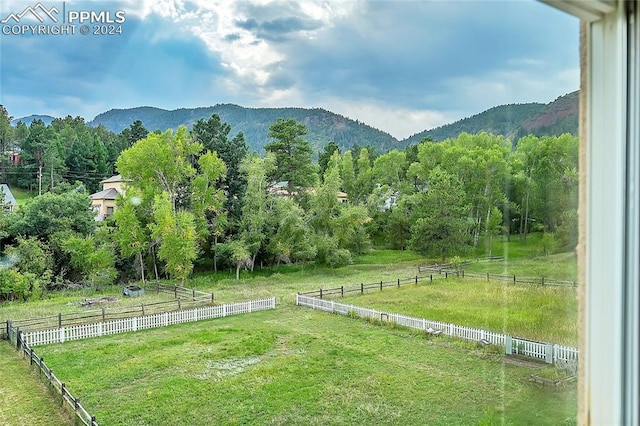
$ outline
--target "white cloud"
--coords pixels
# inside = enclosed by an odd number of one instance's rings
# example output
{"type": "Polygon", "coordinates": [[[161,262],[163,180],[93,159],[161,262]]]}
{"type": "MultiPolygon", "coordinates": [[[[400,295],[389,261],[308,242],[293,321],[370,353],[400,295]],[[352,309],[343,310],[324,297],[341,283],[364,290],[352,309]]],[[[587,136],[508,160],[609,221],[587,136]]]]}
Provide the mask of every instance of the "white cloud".
{"type": "Polygon", "coordinates": [[[386,105],[373,100],[361,100],[350,102],[340,99],[321,102],[322,107],[352,119],[357,119],[371,126],[389,133],[397,139],[401,140],[420,132],[446,124],[452,121],[450,116],[445,112],[430,110],[413,109],[391,105],[386,105]]]}

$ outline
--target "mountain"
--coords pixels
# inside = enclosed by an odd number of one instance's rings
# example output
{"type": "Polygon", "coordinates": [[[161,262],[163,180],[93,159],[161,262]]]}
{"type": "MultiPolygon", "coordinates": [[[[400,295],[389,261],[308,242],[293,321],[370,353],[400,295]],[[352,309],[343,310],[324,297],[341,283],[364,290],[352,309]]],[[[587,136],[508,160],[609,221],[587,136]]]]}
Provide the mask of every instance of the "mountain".
{"type": "Polygon", "coordinates": [[[98,115],[88,124],[95,126],[102,125],[117,134],[136,120],[140,120],[149,131],[157,130],[175,129],[182,124],[190,128],[199,119],[208,119],[213,114],[218,114],[222,120],[231,126],[231,138],[242,130],[250,150],[263,152],[263,146],[271,140],[267,136],[269,126],[279,118],[292,118],[306,125],[309,132],[305,137],[311,144],[316,152],[322,150],[330,141],[334,141],[343,151],[351,148],[355,144],[362,146],[370,145],[383,152],[399,147],[399,141],[389,134],[362,123],[322,109],[290,108],[247,108],[231,104],[219,104],[214,106],[186,109],[168,110],[151,107],[142,107],[127,109],[114,109],[98,115]]]}
{"type": "MultiPolygon", "coordinates": [[[[247,108],[232,104],[218,104],[210,107],[186,108],[167,110],[148,106],[126,109],[115,109],[99,114],[89,124],[96,127],[101,125],[118,134],[136,120],[140,120],[149,131],[175,129],[181,125],[191,128],[198,119],[208,119],[213,114],[218,114],[222,120],[231,126],[231,138],[241,131],[244,135],[250,150],[262,153],[264,145],[271,141],[267,136],[269,127],[277,118],[294,119],[305,124],[308,130],[306,137],[316,152],[320,151],[331,141],[336,142],[343,152],[356,144],[360,146],[372,146],[380,153],[418,143],[426,136],[438,141],[456,137],[463,132],[472,133],[488,132],[505,136],[516,143],[520,137],[530,134],[541,136],[568,133],[577,134],[578,122],[578,91],[559,97],[548,104],[534,103],[503,105],[494,107],[473,116],[439,127],[421,132],[401,141],[387,133],[360,122],[320,108],[247,108]]],[[[41,119],[48,125],[54,118],[43,114],[31,116],[13,120],[12,124],[22,121],[28,125],[35,119],[41,119]]]]}
{"type": "Polygon", "coordinates": [[[31,122],[38,119],[39,119],[43,121],[45,125],[50,125],[51,123],[54,119],[54,117],[47,115],[38,115],[34,114],[29,116],[16,119],[15,119],[11,121],[11,125],[16,126],[21,120],[25,125],[30,126],[31,122]]]}
{"type": "Polygon", "coordinates": [[[502,105],[491,108],[483,112],[446,125],[418,133],[400,142],[401,147],[419,143],[424,137],[431,137],[435,142],[455,137],[464,132],[473,134],[483,132],[498,134],[511,139],[515,142],[521,137],[532,133],[537,136],[558,135],[565,133],[577,134],[578,124],[578,102],[579,92],[577,91],[560,97],[548,104],[534,103],[502,105]]]}

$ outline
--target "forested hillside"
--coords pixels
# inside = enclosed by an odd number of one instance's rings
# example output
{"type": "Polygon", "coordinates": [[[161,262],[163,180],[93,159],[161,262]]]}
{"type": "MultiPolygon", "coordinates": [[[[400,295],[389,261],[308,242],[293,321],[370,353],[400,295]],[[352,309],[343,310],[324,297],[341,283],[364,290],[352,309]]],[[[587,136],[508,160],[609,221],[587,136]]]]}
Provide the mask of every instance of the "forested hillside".
{"type": "Polygon", "coordinates": [[[150,107],[143,107],[128,109],[114,109],[96,116],[90,124],[94,126],[102,125],[113,132],[119,133],[134,121],[140,120],[149,131],[157,130],[176,129],[182,125],[191,128],[198,119],[208,119],[212,114],[216,114],[233,129],[233,135],[242,132],[250,150],[264,154],[264,147],[270,140],[267,136],[269,126],[278,118],[294,119],[306,125],[308,130],[307,138],[316,153],[333,140],[343,151],[355,145],[363,146],[368,145],[375,147],[381,153],[398,147],[398,141],[389,134],[362,123],[322,109],[288,108],[247,108],[230,104],[220,104],[215,106],[189,109],[179,109],[171,111],[150,107]]]}
{"type": "Polygon", "coordinates": [[[402,147],[417,143],[424,138],[428,137],[435,141],[440,141],[455,137],[464,132],[472,134],[484,132],[502,135],[512,140],[514,145],[519,138],[532,134],[537,136],[558,135],[565,133],[577,135],[578,123],[578,91],[557,98],[548,104],[532,103],[497,106],[476,115],[433,129],[421,132],[401,141],[402,147]]]}
{"type": "Polygon", "coordinates": [[[81,117],[56,119],[48,126],[39,120],[13,127],[7,110],[0,109],[0,137],[3,152],[20,154],[2,157],[0,172],[11,186],[30,189],[38,195],[9,214],[0,208],[0,256],[8,267],[0,270],[0,300],[37,298],[43,288],[54,289],[75,285],[100,286],[124,280],[167,277],[183,282],[195,268],[218,269],[252,270],[257,265],[276,265],[284,263],[313,263],[335,267],[351,263],[355,255],[367,252],[372,246],[414,250],[441,261],[457,256],[486,254],[494,238],[517,233],[524,242],[531,231],[540,232],[546,252],[575,248],[577,231],[577,137],[569,135],[521,138],[515,148],[507,138],[486,133],[472,135],[465,133],[437,144],[428,141],[378,155],[365,146],[343,151],[337,144],[327,144],[315,161],[305,123],[279,117],[266,128],[265,154],[251,153],[243,136],[217,115],[196,121],[190,130],[182,126],[175,131],[149,132],[140,121],[134,121],[119,134],[87,125],[81,117]],[[88,195],[99,188],[99,182],[117,171],[127,183],[110,218],[96,223],[88,195]]]}

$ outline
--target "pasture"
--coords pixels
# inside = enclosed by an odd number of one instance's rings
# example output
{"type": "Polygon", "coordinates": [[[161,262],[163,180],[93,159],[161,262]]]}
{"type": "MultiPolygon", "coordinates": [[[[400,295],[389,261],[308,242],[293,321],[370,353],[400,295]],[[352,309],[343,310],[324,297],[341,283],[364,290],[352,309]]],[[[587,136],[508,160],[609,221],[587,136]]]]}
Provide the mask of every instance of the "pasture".
{"type": "Polygon", "coordinates": [[[308,310],[293,306],[281,306],[277,310],[109,337],[39,347],[38,352],[75,393],[83,396],[83,402],[101,424],[140,425],[279,424],[490,424],[503,421],[507,424],[573,424],[576,412],[574,388],[542,388],[528,382],[533,369],[502,362],[500,356],[469,344],[445,339],[428,339],[422,334],[399,328],[378,326],[368,322],[308,310]]]}
{"type": "MultiPolygon", "coordinates": [[[[197,274],[185,285],[214,294],[218,303],[277,296],[277,310],[35,348],[101,424],[143,425],[148,424],[490,424],[576,424],[576,383],[560,388],[543,388],[529,382],[530,375],[548,367],[519,366],[504,362],[501,355],[469,343],[446,338],[430,339],[420,332],[308,310],[293,305],[295,292],[416,276],[418,267],[432,262],[410,252],[377,251],[359,258],[354,266],[332,269],[303,264],[245,272],[237,282],[232,272],[197,274]]],[[[452,278],[343,298],[347,303],[503,332],[558,343],[575,344],[576,289],[519,285],[452,278]]],[[[76,310],[84,298],[118,294],[122,287],[116,286],[99,293],[91,289],[49,294],[47,299],[36,302],[0,305],[0,319],[18,318],[76,310]]],[[[524,257],[507,262],[475,263],[469,267],[505,274],[529,271],[535,264],[539,273],[521,275],[570,279],[576,258],[563,254],[533,259],[524,257]]],[[[117,303],[140,303],[140,299],[120,299],[117,303]]],[[[0,378],[4,385],[8,370],[1,369],[0,378]]],[[[157,297],[148,293],[144,300],[150,303],[157,297]]]]}

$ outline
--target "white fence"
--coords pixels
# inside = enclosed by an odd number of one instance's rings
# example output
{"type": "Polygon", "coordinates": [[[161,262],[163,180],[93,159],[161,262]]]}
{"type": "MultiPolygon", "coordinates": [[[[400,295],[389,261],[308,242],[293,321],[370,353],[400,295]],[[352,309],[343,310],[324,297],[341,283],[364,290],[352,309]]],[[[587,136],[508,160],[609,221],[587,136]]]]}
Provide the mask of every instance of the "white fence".
{"type": "Polygon", "coordinates": [[[362,318],[375,319],[395,323],[399,325],[421,330],[434,332],[439,331],[443,334],[453,337],[505,347],[505,354],[519,354],[534,358],[541,359],[550,364],[560,361],[577,361],[579,353],[578,349],[564,346],[521,339],[506,335],[462,326],[392,313],[340,303],[332,300],[321,299],[297,294],[296,299],[297,305],[327,312],[337,313],[343,315],[354,315],[362,318]]]}
{"type": "Polygon", "coordinates": [[[275,297],[272,298],[214,306],[203,307],[187,310],[161,313],[143,316],[96,323],[79,325],[48,330],[23,333],[22,339],[30,346],[42,345],[102,336],[106,335],[166,326],[183,323],[222,317],[271,309],[275,309],[275,297]]]}

